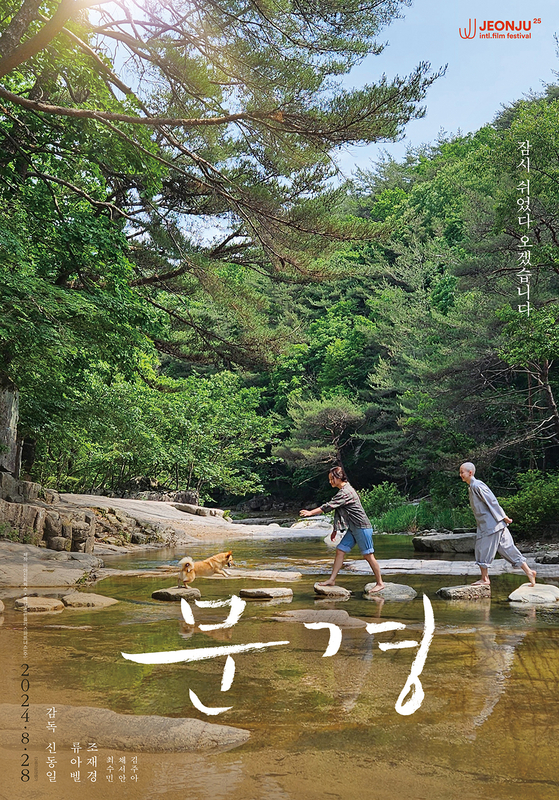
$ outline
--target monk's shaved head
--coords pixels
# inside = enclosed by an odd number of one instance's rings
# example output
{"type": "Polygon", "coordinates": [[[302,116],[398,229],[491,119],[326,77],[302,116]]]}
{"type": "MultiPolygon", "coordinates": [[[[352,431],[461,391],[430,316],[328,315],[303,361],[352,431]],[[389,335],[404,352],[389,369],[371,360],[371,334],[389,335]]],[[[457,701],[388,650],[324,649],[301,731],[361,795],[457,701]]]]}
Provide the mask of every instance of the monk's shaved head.
{"type": "Polygon", "coordinates": [[[465,462],[461,465],[460,469],[464,468],[466,470],[472,473],[473,474],[475,474],[476,469],[474,464],[471,462],[465,462]]]}

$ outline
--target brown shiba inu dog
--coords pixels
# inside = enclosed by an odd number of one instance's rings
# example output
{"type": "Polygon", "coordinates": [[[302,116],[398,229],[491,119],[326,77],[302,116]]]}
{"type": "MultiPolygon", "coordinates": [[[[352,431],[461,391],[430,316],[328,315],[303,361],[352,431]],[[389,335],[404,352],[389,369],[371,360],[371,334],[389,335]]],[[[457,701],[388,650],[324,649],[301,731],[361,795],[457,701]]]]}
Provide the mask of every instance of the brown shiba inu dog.
{"type": "Polygon", "coordinates": [[[198,577],[208,577],[214,575],[228,576],[225,567],[233,566],[233,562],[232,551],[220,553],[201,561],[194,562],[192,558],[188,557],[183,558],[179,563],[179,576],[184,585],[194,581],[198,577]]]}

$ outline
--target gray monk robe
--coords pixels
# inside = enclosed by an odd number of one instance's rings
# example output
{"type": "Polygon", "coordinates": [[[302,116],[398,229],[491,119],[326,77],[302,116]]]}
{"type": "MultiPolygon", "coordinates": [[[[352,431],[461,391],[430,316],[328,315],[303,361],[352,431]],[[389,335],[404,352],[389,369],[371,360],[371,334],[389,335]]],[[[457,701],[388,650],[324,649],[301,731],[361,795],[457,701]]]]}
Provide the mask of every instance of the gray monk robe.
{"type": "Polygon", "coordinates": [[[526,560],[515,546],[505,521],[506,515],[490,488],[483,482],[472,477],[469,486],[469,500],[477,525],[475,552],[476,562],[479,566],[486,567],[490,566],[497,552],[514,566],[518,567],[526,560]]]}

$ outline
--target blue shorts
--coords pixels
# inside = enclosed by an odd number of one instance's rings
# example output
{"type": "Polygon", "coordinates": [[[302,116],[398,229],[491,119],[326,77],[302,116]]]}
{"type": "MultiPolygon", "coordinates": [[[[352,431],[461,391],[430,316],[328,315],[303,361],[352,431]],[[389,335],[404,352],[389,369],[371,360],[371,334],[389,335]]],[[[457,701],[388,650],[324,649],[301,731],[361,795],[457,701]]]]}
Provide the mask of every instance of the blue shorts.
{"type": "Polygon", "coordinates": [[[358,529],[348,530],[336,548],[346,553],[349,553],[356,543],[359,546],[360,550],[363,555],[374,553],[373,538],[372,540],[373,528],[356,528],[358,529]]]}

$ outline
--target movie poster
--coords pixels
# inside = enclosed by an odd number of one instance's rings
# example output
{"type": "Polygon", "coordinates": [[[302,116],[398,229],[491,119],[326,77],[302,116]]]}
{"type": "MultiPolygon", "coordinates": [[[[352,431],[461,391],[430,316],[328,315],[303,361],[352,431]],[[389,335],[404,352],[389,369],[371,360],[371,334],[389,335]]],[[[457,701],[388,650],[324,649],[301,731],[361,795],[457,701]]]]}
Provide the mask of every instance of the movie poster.
{"type": "MultiPolygon", "coordinates": [[[[376,537],[375,547],[390,594],[366,594],[375,582],[369,566],[355,550],[338,580],[339,595],[318,595],[313,586],[328,575],[336,552],[323,542],[331,527],[271,528],[243,537],[240,524],[214,528],[205,520],[198,538],[180,546],[119,552],[113,547],[90,554],[58,552],[47,563],[33,546],[4,540],[0,580],[2,695],[0,718],[2,733],[0,798],[44,800],[118,799],[167,800],[181,796],[194,800],[421,800],[521,800],[551,800],[558,795],[559,755],[559,634],[557,598],[543,606],[509,602],[508,595],[525,580],[520,571],[497,570],[491,595],[448,601],[436,593],[442,587],[474,582],[480,575],[470,551],[428,558],[412,551],[411,537],[376,537]],[[188,583],[184,601],[158,599],[154,592],[176,588],[178,561],[187,555],[196,561],[231,551],[234,565],[218,562],[213,575],[188,583]],[[98,595],[98,607],[83,606],[79,596],[98,595]],[[97,582],[75,579],[94,568],[97,582]],[[245,589],[267,590],[264,594],[241,597],[245,589]]],[[[347,88],[410,73],[423,60],[442,72],[425,94],[425,116],[409,123],[402,141],[343,147],[334,157],[346,179],[384,157],[404,161],[407,150],[478,130],[508,106],[557,82],[556,33],[559,29],[559,12],[551,0],[534,3],[413,1],[377,36],[385,51],[360,61],[342,83],[347,88]]],[[[531,170],[545,168],[529,141],[518,142],[518,169],[510,179],[518,185],[518,270],[510,275],[510,306],[527,318],[539,287],[528,266],[540,243],[529,225],[531,170]]],[[[559,591],[559,567],[538,564],[538,580],[559,591]]],[[[99,515],[137,514],[104,497],[99,515]]],[[[325,503],[334,493],[326,481],[316,504],[325,503]]],[[[171,526],[185,513],[175,509],[167,521],[171,526]]],[[[80,522],[84,531],[93,519],[86,510],[80,522]]]]}

